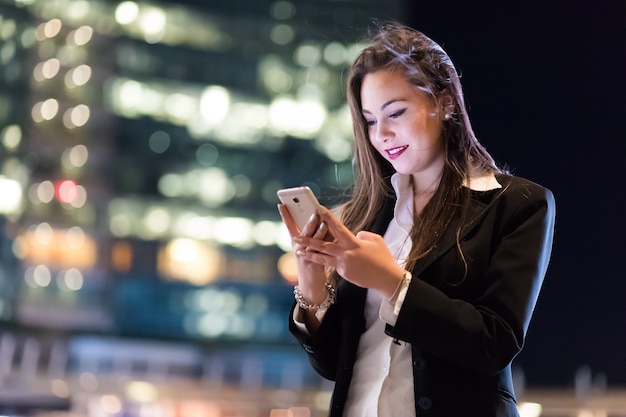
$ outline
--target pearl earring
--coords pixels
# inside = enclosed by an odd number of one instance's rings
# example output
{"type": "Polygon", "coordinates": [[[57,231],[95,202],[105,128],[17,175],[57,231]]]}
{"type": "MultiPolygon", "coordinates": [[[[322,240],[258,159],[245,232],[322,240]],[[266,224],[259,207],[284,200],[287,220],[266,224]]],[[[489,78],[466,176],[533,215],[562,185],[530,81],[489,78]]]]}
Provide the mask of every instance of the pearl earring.
{"type": "Polygon", "coordinates": [[[452,116],[448,113],[447,112],[444,116],[444,117],[445,120],[449,120],[451,117],[452,116]]]}

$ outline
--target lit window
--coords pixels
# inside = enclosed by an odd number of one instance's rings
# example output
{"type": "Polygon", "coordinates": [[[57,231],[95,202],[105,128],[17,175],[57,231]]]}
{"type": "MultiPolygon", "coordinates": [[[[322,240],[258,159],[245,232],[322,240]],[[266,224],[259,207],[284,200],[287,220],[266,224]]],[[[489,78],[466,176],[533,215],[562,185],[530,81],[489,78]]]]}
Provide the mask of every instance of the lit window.
{"type": "Polygon", "coordinates": [[[0,176],[0,194],[3,198],[0,198],[0,213],[3,214],[17,213],[21,205],[23,193],[22,187],[17,181],[0,176]]]}
{"type": "Polygon", "coordinates": [[[44,34],[49,38],[51,38],[59,34],[60,31],[62,27],[62,22],[58,19],[52,19],[46,23],[44,27],[44,34]]]}
{"type": "Polygon", "coordinates": [[[132,1],[122,1],[117,7],[115,11],[115,18],[118,23],[122,25],[126,25],[134,22],[137,17],[139,13],[139,8],[136,2],[132,1]]]}
{"type": "Polygon", "coordinates": [[[21,141],[22,137],[22,131],[19,125],[9,125],[0,131],[0,138],[4,146],[8,149],[12,150],[16,149],[19,145],[21,141]]]}
{"type": "Polygon", "coordinates": [[[64,113],[63,120],[64,125],[69,129],[71,129],[85,125],[88,121],[90,117],[90,110],[88,106],[82,104],[75,107],[69,109],[64,113]]]}
{"type": "Polygon", "coordinates": [[[55,196],[60,202],[70,204],[76,198],[77,194],[77,186],[75,182],[71,180],[65,180],[59,182],[56,187],[55,192],[55,196]]]}
{"type": "Polygon", "coordinates": [[[292,2],[288,1],[280,0],[282,1],[277,1],[272,4],[270,12],[272,16],[276,19],[282,20],[286,20],[292,18],[296,13],[296,8],[292,2]]]}
{"type": "Polygon", "coordinates": [[[295,37],[295,33],[293,29],[290,25],[284,24],[280,24],[273,27],[270,33],[270,37],[271,41],[279,45],[286,45],[292,42],[295,37]]]}
{"type": "Polygon", "coordinates": [[[204,121],[209,124],[214,125],[221,123],[225,118],[228,112],[230,104],[230,94],[228,90],[219,86],[212,86],[205,89],[202,93],[199,105],[200,105],[200,112],[204,121]]]}
{"type": "Polygon", "coordinates": [[[67,72],[65,78],[65,84],[69,89],[84,85],[88,82],[91,77],[91,67],[87,65],[83,64],[67,72]]]}
{"type": "Polygon", "coordinates": [[[87,162],[88,156],[88,151],[85,145],[77,145],[72,147],[68,154],[68,158],[71,164],[77,167],[81,167],[87,162]]]}
{"type": "Polygon", "coordinates": [[[295,62],[304,67],[312,67],[317,64],[318,64],[321,58],[321,53],[320,49],[317,45],[309,44],[304,44],[299,46],[296,50],[294,54],[294,58],[295,62]]]}
{"type": "Polygon", "coordinates": [[[162,40],[165,33],[166,19],[166,14],[161,8],[153,7],[147,8],[140,10],[139,17],[139,26],[143,32],[145,41],[149,43],[156,43],[162,40]]]}
{"type": "Polygon", "coordinates": [[[60,61],[55,58],[51,58],[43,63],[41,70],[44,78],[49,79],[53,78],[58,74],[60,67],[60,61]]]}
{"type": "Polygon", "coordinates": [[[88,26],[82,26],[71,33],[68,37],[68,41],[75,45],[80,46],[87,44],[91,40],[93,33],[93,29],[88,26]]]}
{"type": "Polygon", "coordinates": [[[173,279],[187,281],[197,285],[205,285],[217,279],[220,268],[221,261],[221,257],[218,251],[205,243],[190,239],[174,239],[163,250],[159,251],[158,260],[159,272],[166,277],[173,279]]]}

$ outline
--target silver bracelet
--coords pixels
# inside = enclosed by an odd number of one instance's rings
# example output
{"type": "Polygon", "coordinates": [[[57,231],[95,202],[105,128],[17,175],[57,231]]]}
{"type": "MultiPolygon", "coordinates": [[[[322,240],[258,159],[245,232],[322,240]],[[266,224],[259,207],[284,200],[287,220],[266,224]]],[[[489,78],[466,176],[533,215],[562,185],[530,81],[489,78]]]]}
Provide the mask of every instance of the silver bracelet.
{"type": "Polygon", "coordinates": [[[305,300],[298,285],[294,287],[294,293],[295,299],[299,307],[306,310],[315,310],[326,309],[330,307],[335,301],[335,297],[336,291],[332,284],[326,281],[325,286],[327,290],[327,296],[324,301],[320,304],[311,304],[305,300]]]}

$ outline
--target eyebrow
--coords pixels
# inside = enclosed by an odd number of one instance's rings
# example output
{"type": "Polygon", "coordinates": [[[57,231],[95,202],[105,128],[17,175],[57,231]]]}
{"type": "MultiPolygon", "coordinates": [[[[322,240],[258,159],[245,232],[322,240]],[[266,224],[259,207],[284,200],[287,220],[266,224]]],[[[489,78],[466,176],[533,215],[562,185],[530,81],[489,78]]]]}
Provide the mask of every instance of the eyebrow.
{"type": "MultiPolygon", "coordinates": [[[[404,101],[408,101],[405,99],[393,99],[384,103],[380,108],[380,110],[383,110],[390,105],[396,102],[404,101]]],[[[370,111],[366,109],[362,109],[362,112],[365,113],[371,114],[371,112],[370,111]]]]}

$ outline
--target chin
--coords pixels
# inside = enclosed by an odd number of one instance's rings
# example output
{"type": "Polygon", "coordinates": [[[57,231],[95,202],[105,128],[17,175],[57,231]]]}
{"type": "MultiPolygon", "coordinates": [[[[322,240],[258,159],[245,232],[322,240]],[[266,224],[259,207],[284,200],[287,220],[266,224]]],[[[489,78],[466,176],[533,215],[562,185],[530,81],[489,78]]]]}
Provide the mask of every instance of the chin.
{"type": "Polygon", "coordinates": [[[395,167],[394,165],[394,171],[395,169],[396,173],[403,175],[411,175],[415,173],[416,171],[416,170],[405,167],[395,167]]]}

